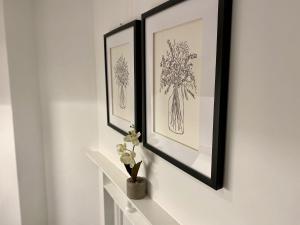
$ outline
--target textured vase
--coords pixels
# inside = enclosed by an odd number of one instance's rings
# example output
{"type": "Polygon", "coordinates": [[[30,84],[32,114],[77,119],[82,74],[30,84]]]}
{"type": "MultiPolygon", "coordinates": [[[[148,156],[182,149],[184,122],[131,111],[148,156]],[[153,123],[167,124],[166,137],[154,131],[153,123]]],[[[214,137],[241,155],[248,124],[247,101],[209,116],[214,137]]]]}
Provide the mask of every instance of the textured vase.
{"type": "Polygon", "coordinates": [[[136,182],[133,182],[132,178],[128,178],[127,181],[127,194],[128,198],[137,200],[138,199],[142,199],[146,196],[147,192],[147,182],[146,178],[141,177],[137,177],[137,178],[136,182]]]}
{"type": "Polygon", "coordinates": [[[118,89],[119,93],[119,104],[120,108],[125,109],[126,107],[126,91],[124,86],[122,85],[120,86],[119,87],[119,91],[118,89]]]}
{"type": "Polygon", "coordinates": [[[169,130],[177,134],[183,134],[184,132],[184,100],[181,94],[179,94],[178,88],[174,88],[173,92],[169,99],[168,106],[168,122],[169,130]]]}

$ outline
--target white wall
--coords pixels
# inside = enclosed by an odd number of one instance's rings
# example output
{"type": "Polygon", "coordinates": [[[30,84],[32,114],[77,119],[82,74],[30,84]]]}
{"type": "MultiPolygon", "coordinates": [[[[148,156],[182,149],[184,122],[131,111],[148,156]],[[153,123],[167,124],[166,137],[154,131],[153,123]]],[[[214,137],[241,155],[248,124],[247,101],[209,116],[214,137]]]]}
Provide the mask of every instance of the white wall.
{"type": "Polygon", "coordinates": [[[7,47],[8,63],[11,86],[14,126],[18,175],[19,183],[22,223],[24,225],[43,225],[47,223],[46,195],[42,143],[42,134],[40,114],[40,105],[36,58],[34,16],[34,4],[32,0],[4,0],[4,11],[6,27],[7,47]]]}
{"type": "MultiPolygon", "coordinates": [[[[299,160],[300,156],[300,122],[299,118],[300,102],[300,75],[299,59],[300,45],[299,15],[300,2],[296,0],[283,1],[279,0],[246,0],[242,1],[234,1],[231,58],[231,68],[229,88],[229,106],[226,153],[225,188],[219,191],[215,191],[181,171],[167,162],[145,150],[142,154],[144,162],[146,162],[152,197],[183,225],[279,225],[286,224],[293,225],[298,223],[300,192],[299,160]]],[[[141,13],[163,2],[159,0],[154,1],[144,0],[94,0],[96,54],[99,100],[99,114],[100,146],[102,151],[122,168],[115,150],[115,145],[122,140],[121,136],[106,125],[105,87],[103,49],[103,34],[117,27],[120,23],[124,23],[139,17],[141,13]]]]}
{"type": "Polygon", "coordinates": [[[4,21],[3,8],[3,1],[0,0],[0,225],[21,225],[20,205],[19,200],[19,194],[17,174],[15,150],[12,110],[8,69],[7,58],[4,21]]]}
{"type": "Polygon", "coordinates": [[[49,225],[97,225],[99,220],[98,181],[97,171],[84,155],[84,147],[96,144],[98,139],[97,118],[95,62],[93,35],[93,20],[92,1],[82,0],[35,0],[38,64],[38,72],[40,79],[40,89],[42,109],[42,118],[45,159],[49,225]]]}
{"type": "Polygon", "coordinates": [[[83,151],[84,147],[97,144],[98,138],[94,48],[93,31],[92,1],[80,0],[5,0],[4,5],[7,45],[4,41],[4,30],[2,18],[2,0],[1,1],[1,103],[1,146],[1,205],[0,224],[7,225],[20,224],[22,219],[22,225],[97,225],[99,220],[98,181],[98,176],[93,165],[86,158],[83,151]],[[14,152],[14,137],[16,141],[16,154],[19,183],[17,183],[16,162],[14,152]],[[8,76],[11,80],[12,106],[10,101],[8,76]],[[18,185],[19,186],[21,210],[19,210],[18,185]],[[6,60],[6,46],[8,55],[6,60]],[[7,71],[9,66],[9,75],[7,71]]]}

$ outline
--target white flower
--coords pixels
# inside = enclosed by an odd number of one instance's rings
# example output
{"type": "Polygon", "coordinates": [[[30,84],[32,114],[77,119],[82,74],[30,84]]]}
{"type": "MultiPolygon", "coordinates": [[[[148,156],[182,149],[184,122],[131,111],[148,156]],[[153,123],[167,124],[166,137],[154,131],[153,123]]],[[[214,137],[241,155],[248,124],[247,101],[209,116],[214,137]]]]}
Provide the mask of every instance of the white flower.
{"type": "Polygon", "coordinates": [[[135,154],[135,153],[133,152],[128,151],[126,152],[125,152],[121,155],[120,160],[120,161],[126,165],[130,165],[131,168],[133,168],[135,164],[135,159],[134,161],[135,154]],[[133,155],[132,153],[133,153],[134,153],[133,155]]]}
{"type": "Polygon", "coordinates": [[[130,131],[129,131],[127,136],[124,137],[124,141],[127,142],[131,142],[133,146],[132,150],[127,149],[126,143],[117,145],[117,150],[120,156],[120,160],[123,164],[128,165],[132,168],[134,167],[136,163],[135,161],[136,153],[134,152],[135,146],[139,145],[139,138],[141,135],[141,133],[139,132],[137,133],[134,128],[134,126],[132,126],[130,127],[134,129],[130,131]]]}
{"type": "Polygon", "coordinates": [[[120,160],[123,164],[127,165],[131,165],[130,166],[132,169],[135,164],[135,160],[134,159],[136,155],[134,151],[131,151],[127,149],[126,143],[122,144],[118,144],[117,146],[117,150],[120,156],[120,160]]]}
{"type": "Polygon", "coordinates": [[[135,130],[131,130],[133,131],[129,131],[127,136],[124,137],[124,141],[127,142],[131,142],[132,144],[136,146],[139,145],[139,138],[141,135],[141,134],[139,131],[137,134],[135,130]]]}
{"type": "Polygon", "coordinates": [[[135,158],[136,154],[134,151],[130,151],[130,153],[133,159],[135,158]]]}
{"type": "Polygon", "coordinates": [[[126,143],[122,144],[118,144],[117,146],[117,150],[119,154],[120,155],[121,155],[127,150],[126,143]]]}

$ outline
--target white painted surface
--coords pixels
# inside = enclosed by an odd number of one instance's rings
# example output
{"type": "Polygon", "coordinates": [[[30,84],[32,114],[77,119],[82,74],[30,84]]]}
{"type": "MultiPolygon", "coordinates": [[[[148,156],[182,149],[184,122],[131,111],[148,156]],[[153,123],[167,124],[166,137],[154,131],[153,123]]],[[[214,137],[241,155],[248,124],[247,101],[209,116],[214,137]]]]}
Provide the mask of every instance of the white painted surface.
{"type": "MultiPolygon", "coordinates": [[[[94,197],[98,195],[98,188],[97,173],[81,151],[82,147],[97,143],[98,136],[96,106],[95,64],[94,55],[92,3],[84,0],[71,1],[67,0],[61,1],[45,0],[41,1],[29,0],[22,1],[12,0],[5,0],[5,16],[7,41],[8,61],[10,72],[13,110],[13,118],[9,101],[0,95],[8,111],[4,121],[11,125],[14,118],[17,166],[19,174],[20,200],[21,204],[22,224],[27,225],[97,225],[99,220],[99,201],[94,197]],[[47,222],[47,207],[50,219],[47,222]],[[48,203],[46,206],[46,191],[47,190],[48,203]],[[9,116],[11,120],[5,119],[9,116]]],[[[5,46],[1,31],[1,56],[5,46]]],[[[2,181],[2,165],[8,167],[7,163],[16,162],[7,160],[5,164],[1,164],[1,183],[2,181]]],[[[6,184],[3,188],[11,188],[12,182],[5,180],[6,184]]],[[[1,57],[1,72],[7,67],[1,57]]],[[[0,212],[9,215],[11,208],[0,212]]],[[[4,192],[7,202],[11,196],[4,192]]],[[[16,174],[11,174],[11,179],[17,179],[16,174]]],[[[9,222],[2,225],[13,225],[16,223],[9,222]]],[[[14,213],[18,214],[18,208],[14,207],[14,213]]],[[[4,201],[1,194],[1,208],[4,201]]],[[[14,135],[9,133],[5,130],[5,134],[14,135]]],[[[8,85],[8,81],[2,84],[8,85]]],[[[1,121],[5,118],[1,115],[1,121]]],[[[21,219],[16,216],[15,220],[21,219]]]]}
{"type": "MultiPolygon", "coordinates": [[[[267,225],[298,224],[300,211],[299,203],[300,199],[300,166],[299,162],[300,156],[300,122],[299,118],[300,102],[300,91],[299,87],[300,79],[299,55],[300,49],[300,30],[298,29],[300,2],[296,0],[283,1],[279,0],[246,0],[242,1],[234,1],[233,12],[233,19],[229,102],[225,180],[225,188],[219,191],[215,191],[148,151],[143,151],[144,169],[150,181],[150,189],[153,198],[183,225],[267,225]]],[[[115,148],[116,144],[122,141],[122,136],[106,125],[106,113],[103,44],[103,34],[122,24],[138,17],[142,13],[164,1],[158,0],[94,0],[96,54],[99,102],[99,114],[100,146],[103,153],[121,167],[115,148]]]]}
{"type": "MultiPolygon", "coordinates": [[[[135,200],[129,199],[126,195],[126,179],[129,177],[123,173],[117,166],[97,149],[87,150],[87,155],[89,159],[99,167],[100,178],[104,176],[102,186],[101,184],[100,189],[105,189],[110,195],[114,201],[121,209],[125,214],[128,219],[135,225],[140,225],[144,224],[147,225],[151,224],[156,225],[164,224],[173,225],[178,225],[178,223],[166,212],[154,201],[150,198],[148,196],[141,200],[135,200]],[[126,210],[127,206],[131,206],[132,210],[126,210]]],[[[106,209],[105,204],[104,207],[106,209]]]]}
{"type": "Polygon", "coordinates": [[[97,171],[82,152],[82,147],[97,144],[98,135],[97,122],[96,90],[93,33],[92,1],[84,0],[36,0],[36,23],[38,58],[38,72],[40,80],[40,88],[42,111],[42,119],[46,172],[46,179],[49,225],[99,225],[98,179],[97,171]]]}
{"type": "Polygon", "coordinates": [[[45,184],[45,179],[42,144],[42,134],[40,109],[39,88],[37,72],[37,64],[35,40],[34,7],[34,1],[30,0],[25,0],[21,1],[15,0],[4,0],[4,11],[6,27],[7,47],[9,71],[11,86],[13,113],[16,153],[20,195],[22,222],[23,225],[43,225],[47,223],[46,195],[45,184]]]}
{"type": "Polygon", "coordinates": [[[21,225],[20,205],[19,200],[19,194],[17,174],[15,150],[12,109],[11,101],[9,77],[7,59],[7,53],[5,35],[3,8],[3,1],[0,0],[0,225],[21,225]]]}
{"type": "Polygon", "coordinates": [[[112,184],[108,184],[104,187],[106,191],[111,197],[114,202],[117,209],[114,210],[114,217],[115,225],[121,225],[121,222],[124,216],[120,215],[120,212],[126,212],[125,217],[129,220],[132,225],[151,225],[143,216],[143,215],[134,209],[133,210],[135,211],[131,212],[127,212],[126,209],[126,204],[127,200],[126,195],[122,195],[116,187],[116,186],[112,184]]]}

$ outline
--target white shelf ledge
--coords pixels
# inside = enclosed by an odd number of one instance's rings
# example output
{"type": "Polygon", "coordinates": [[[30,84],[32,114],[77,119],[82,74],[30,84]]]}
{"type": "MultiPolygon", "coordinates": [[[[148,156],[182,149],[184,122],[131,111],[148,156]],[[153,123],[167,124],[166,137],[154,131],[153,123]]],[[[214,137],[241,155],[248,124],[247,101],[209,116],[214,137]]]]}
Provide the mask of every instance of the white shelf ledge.
{"type": "Polygon", "coordinates": [[[104,188],[110,195],[122,210],[123,212],[127,214],[128,219],[134,224],[141,225],[139,224],[160,225],[179,225],[179,223],[173,218],[153,200],[151,198],[147,197],[141,200],[132,200],[127,197],[126,192],[126,182],[127,176],[106,157],[99,150],[94,149],[92,150],[88,150],[86,153],[89,159],[99,167],[110,181],[104,184],[104,188]],[[130,204],[135,210],[130,211],[130,210],[125,211],[130,204]],[[142,224],[141,220],[145,221],[142,224]]]}
{"type": "Polygon", "coordinates": [[[104,186],[104,188],[109,194],[113,199],[114,201],[122,211],[125,215],[127,219],[132,223],[130,224],[139,225],[141,224],[146,225],[151,225],[147,218],[135,209],[134,206],[128,204],[128,200],[126,196],[120,192],[114,184],[110,183],[104,186]]]}

